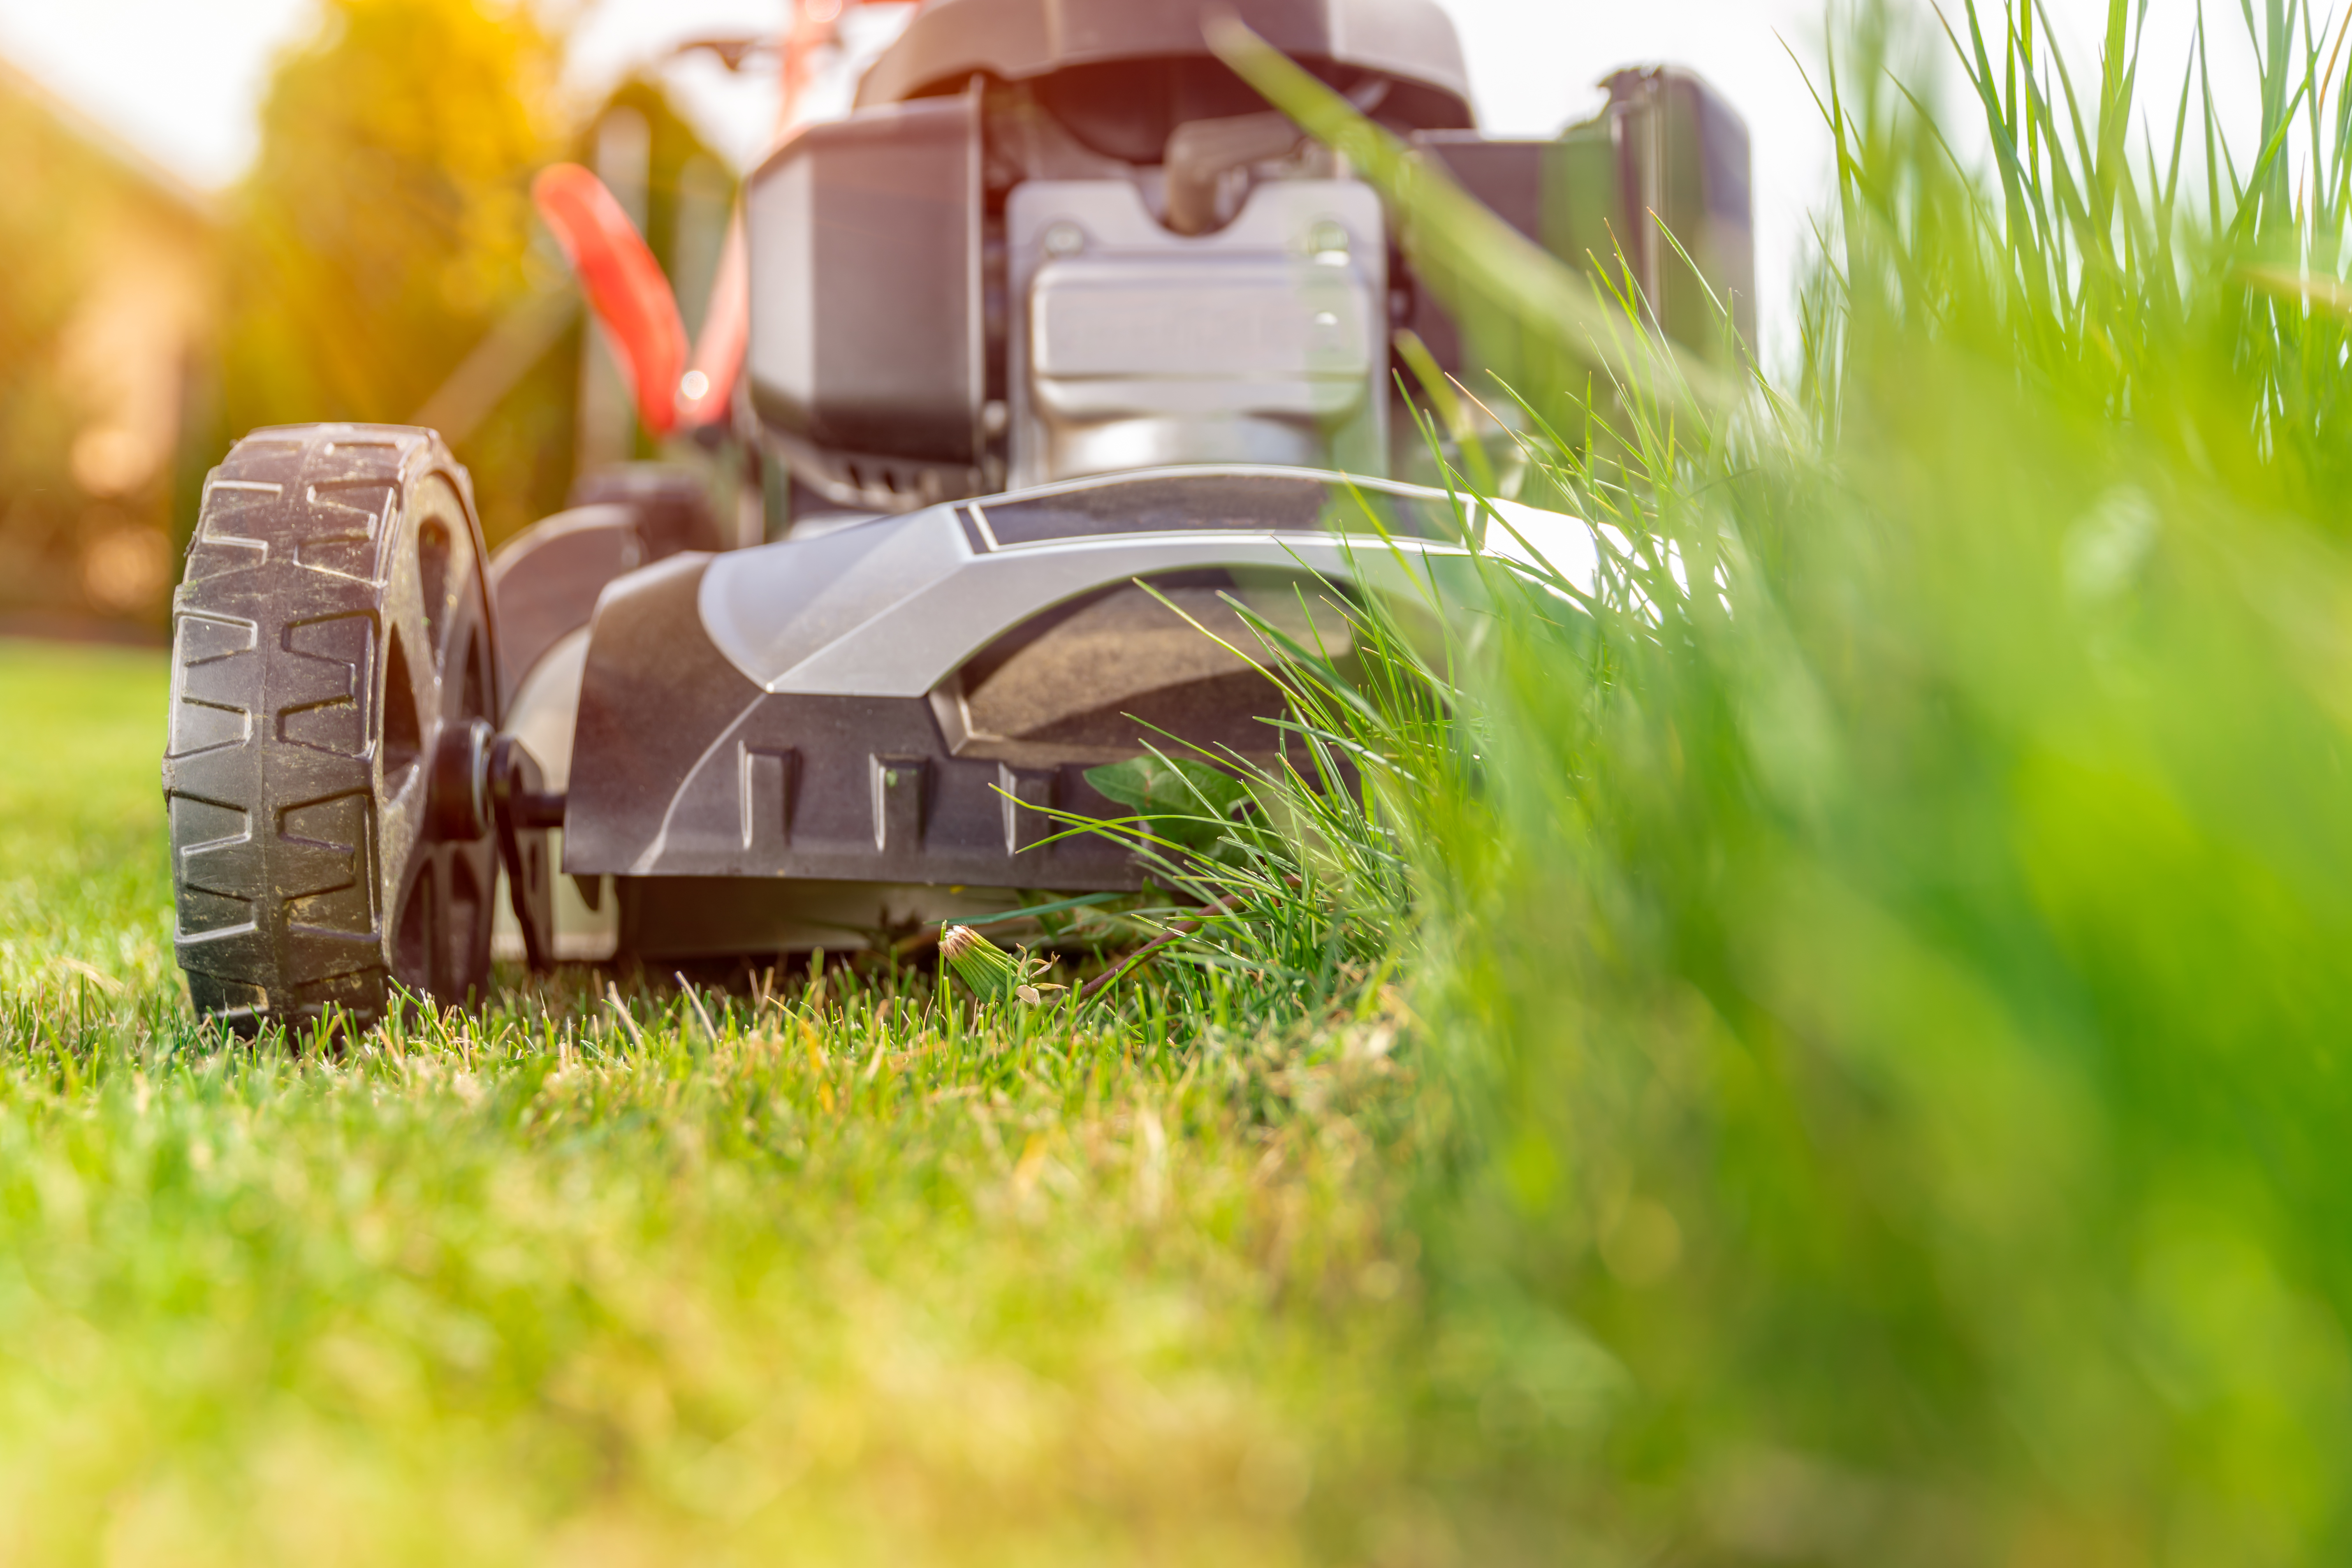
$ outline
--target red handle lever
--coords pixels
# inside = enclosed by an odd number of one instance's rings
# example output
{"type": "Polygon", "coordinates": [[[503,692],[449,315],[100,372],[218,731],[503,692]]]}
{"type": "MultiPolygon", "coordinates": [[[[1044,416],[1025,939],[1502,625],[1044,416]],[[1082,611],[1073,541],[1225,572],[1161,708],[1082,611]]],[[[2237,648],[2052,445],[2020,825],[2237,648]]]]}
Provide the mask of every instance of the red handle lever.
{"type": "Polygon", "coordinates": [[[747,244],[740,205],[730,225],[699,337],[695,345],[691,371],[683,384],[678,404],[680,423],[690,427],[722,421],[727,416],[734,384],[740,372],[748,344],[750,290],[747,244]]]}
{"type": "Polygon", "coordinates": [[[649,433],[665,436],[677,426],[679,388],[688,356],[687,336],[673,292],[655,258],[617,201],[592,171],[565,163],[542,170],[532,184],[535,205],[566,253],[592,308],[620,350],[632,381],[640,419],[649,433]]]}

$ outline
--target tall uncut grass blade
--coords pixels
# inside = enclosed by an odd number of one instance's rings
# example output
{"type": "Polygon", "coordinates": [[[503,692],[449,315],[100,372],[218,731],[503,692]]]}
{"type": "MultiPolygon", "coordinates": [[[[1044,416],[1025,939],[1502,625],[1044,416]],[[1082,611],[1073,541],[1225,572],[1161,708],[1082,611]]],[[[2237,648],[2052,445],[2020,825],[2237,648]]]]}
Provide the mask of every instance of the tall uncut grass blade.
{"type": "MultiPolygon", "coordinates": [[[[2343,222],[2345,93],[2308,14],[2282,0],[2242,11],[2258,55],[2259,116],[2225,126],[2200,21],[2179,98],[2148,125],[2138,86],[2148,7],[2112,0],[2095,63],[2068,58],[2033,5],[1951,17],[1944,30],[1993,159],[1981,182],[1952,155],[1962,139],[1895,53],[1901,28],[1866,12],[1819,92],[1836,144],[1840,198],[1811,270],[1790,392],[1678,398],[1659,362],[1594,354],[1599,295],[1548,292],[1509,247],[1465,245],[1434,271],[1464,299],[1507,298],[1555,381],[1524,384],[1528,458],[1597,530],[1600,570],[1590,602],[1500,597],[1479,638],[1431,661],[1369,644],[1360,681],[1428,682],[1454,743],[1401,751],[1388,822],[1408,857],[1429,1064],[1444,1091],[1419,1199],[1437,1345],[1424,1371],[1432,1445],[1483,1456],[1479,1484],[1606,1555],[1878,1563],[2238,1556],[2320,1563],[2352,1551],[2352,1488],[2334,1457],[2352,1436],[2352,1185],[2338,1131],[2350,1119],[2352,806],[2336,761],[2352,748],[2352,436],[2344,393],[2343,222]],[[1566,365],[1597,363],[1613,382],[1609,442],[1561,438],[1566,365]]],[[[1219,47],[1255,86],[1381,181],[1412,228],[1451,222],[1451,201],[1322,90],[1230,31],[1219,47]]],[[[1381,726],[1335,702],[1318,715],[1360,745],[1381,726]]]]}

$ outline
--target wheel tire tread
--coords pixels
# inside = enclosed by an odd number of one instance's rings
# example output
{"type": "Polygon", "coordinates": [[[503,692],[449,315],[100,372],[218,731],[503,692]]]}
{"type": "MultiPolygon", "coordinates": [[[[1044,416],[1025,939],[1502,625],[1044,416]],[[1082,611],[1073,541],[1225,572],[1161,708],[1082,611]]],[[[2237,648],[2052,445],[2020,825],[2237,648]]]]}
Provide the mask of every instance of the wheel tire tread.
{"type": "Polygon", "coordinates": [[[174,948],[198,1010],[243,1029],[308,1021],[334,1006],[368,1018],[387,1002],[389,913],[378,908],[371,810],[378,762],[366,721],[379,679],[370,662],[391,545],[412,489],[436,473],[452,481],[469,521],[475,514],[467,476],[434,432],[398,426],[321,425],[258,430],[236,444],[208,478],[182,585],[175,595],[169,736],[162,772],[171,830],[175,905],[174,948]],[[370,628],[357,659],[338,657],[303,629],[351,618],[370,628]],[[346,703],[352,709],[349,748],[317,743],[325,713],[346,703]]]}

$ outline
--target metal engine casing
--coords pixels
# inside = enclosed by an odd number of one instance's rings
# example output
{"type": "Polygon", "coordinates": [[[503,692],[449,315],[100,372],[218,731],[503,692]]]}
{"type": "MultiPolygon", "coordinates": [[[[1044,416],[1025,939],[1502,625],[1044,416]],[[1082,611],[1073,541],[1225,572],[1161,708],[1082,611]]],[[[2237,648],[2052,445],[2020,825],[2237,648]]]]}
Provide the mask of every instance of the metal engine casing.
{"type": "Polygon", "coordinates": [[[1010,193],[1006,225],[1011,284],[1009,483],[1021,488],[1086,475],[1183,463],[1260,463],[1380,474],[1386,463],[1386,237],[1378,194],[1359,181],[1297,178],[1257,185],[1230,225],[1198,238],[1170,234],[1146,207],[1139,187],[1125,180],[1028,182],[1010,193]]]}
{"type": "MultiPolygon", "coordinates": [[[[1412,327],[1450,374],[1513,369],[1508,343],[1465,327],[1412,277],[1378,194],[1310,143],[1238,162],[1205,229],[1173,217],[1179,131],[1276,117],[1201,41],[1212,0],[932,0],[868,74],[848,118],[803,128],[752,174],[744,196],[753,287],[747,381],[768,439],[803,481],[843,507],[886,511],[1152,463],[1262,461],[1381,476],[1403,472],[1391,456],[1397,328],[1412,327]]],[[[1736,115],[1698,79],[1672,70],[1619,72],[1602,114],[1549,141],[1485,139],[1474,130],[1457,38],[1435,0],[1242,0],[1240,17],[1368,111],[1514,226],[1570,264],[1631,279],[1662,329],[1706,354],[1722,351],[1717,299],[1741,337],[1753,338],[1747,136],[1736,115]]]]}

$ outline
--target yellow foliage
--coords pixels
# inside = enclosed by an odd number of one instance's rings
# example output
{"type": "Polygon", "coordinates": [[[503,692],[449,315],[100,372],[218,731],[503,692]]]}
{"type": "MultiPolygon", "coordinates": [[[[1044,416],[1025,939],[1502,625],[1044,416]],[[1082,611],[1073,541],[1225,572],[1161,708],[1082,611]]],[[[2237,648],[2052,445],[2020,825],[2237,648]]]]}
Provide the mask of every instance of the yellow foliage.
{"type": "Polygon", "coordinates": [[[0,187],[0,617],[107,616],[142,620],[159,613],[168,574],[173,445],[188,363],[203,357],[211,249],[201,204],[164,175],[104,139],[34,82],[0,67],[0,149],[5,149],[9,178],[0,187]]]}
{"type": "MultiPolygon", "coordinates": [[[[405,422],[501,317],[529,292],[534,275],[530,176],[560,150],[557,44],[526,6],[461,0],[327,0],[318,32],[279,61],[263,109],[261,152],[233,203],[223,397],[230,436],[266,424],[338,418],[405,422]]],[[[460,454],[473,468],[492,533],[502,533],[559,501],[569,475],[569,366],[558,353],[528,378],[460,454]]]]}

